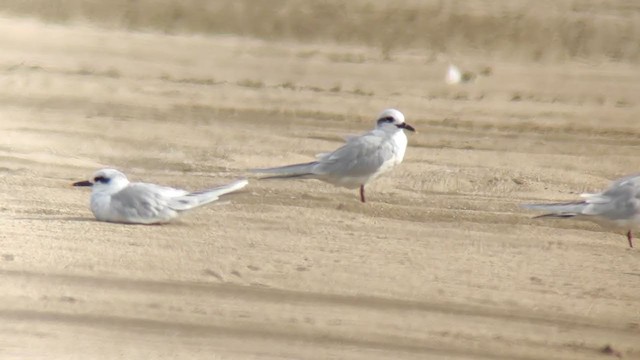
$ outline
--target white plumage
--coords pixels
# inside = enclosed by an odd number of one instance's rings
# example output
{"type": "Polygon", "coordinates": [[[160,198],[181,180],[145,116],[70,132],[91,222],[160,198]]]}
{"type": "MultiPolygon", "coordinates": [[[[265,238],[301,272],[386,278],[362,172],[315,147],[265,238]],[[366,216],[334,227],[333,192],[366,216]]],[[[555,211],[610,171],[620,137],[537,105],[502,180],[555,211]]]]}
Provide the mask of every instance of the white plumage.
{"type": "Polygon", "coordinates": [[[626,231],[629,246],[633,248],[633,230],[640,228],[640,174],[635,174],[615,180],[607,189],[599,193],[587,194],[580,195],[584,200],[575,202],[544,204],[524,204],[523,207],[534,210],[540,210],[550,212],[539,217],[576,218],[595,222],[607,228],[626,231]]]}
{"type": "Polygon", "coordinates": [[[131,183],[123,173],[114,169],[103,169],[96,172],[93,177],[93,182],[89,181],[76,182],[73,186],[92,186],[92,191],[90,205],[92,211],[97,220],[109,222],[147,224],[162,223],[167,222],[176,217],[182,212],[216,201],[220,196],[240,189],[247,185],[248,181],[244,179],[222,186],[206,190],[191,193],[184,190],[147,183],[131,183]]]}
{"type": "Polygon", "coordinates": [[[319,154],[316,161],[279,167],[255,169],[251,171],[259,173],[274,174],[264,179],[285,178],[318,179],[336,185],[352,189],[360,187],[361,202],[365,202],[364,189],[365,185],[402,162],[404,157],[408,139],[402,130],[415,131],[410,125],[406,124],[404,116],[401,112],[395,109],[386,109],[378,117],[375,129],[359,136],[351,136],[347,138],[346,144],[332,152],[319,154]]]}

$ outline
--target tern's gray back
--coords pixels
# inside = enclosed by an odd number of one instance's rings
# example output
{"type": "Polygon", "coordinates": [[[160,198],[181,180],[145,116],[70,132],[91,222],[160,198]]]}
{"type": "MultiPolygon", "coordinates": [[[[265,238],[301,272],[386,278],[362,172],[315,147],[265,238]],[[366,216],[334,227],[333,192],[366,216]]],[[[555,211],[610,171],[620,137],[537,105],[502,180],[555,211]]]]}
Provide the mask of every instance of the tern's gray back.
{"type": "Polygon", "coordinates": [[[613,220],[619,220],[630,219],[640,212],[639,186],[635,183],[640,179],[636,174],[619,180],[615,182],[608,188],[604,192],[590,196],[586,201],[591,205],[585,212],[585,214],[592,215],[598,215],[613,220]]]}
{"type": "Polygon", "coordinates": [[[631,184],[636,187],[640,186],[640,173],[636,173],[636,174],[629,175],[615,180],[611,184],[605,191],[606,192],[615,188],[621,187],[622,186],[626,184],[631,184]]]}
{"type": "Polygon", "coordinates": [[[379,171],[382,166],[387,162],[393,160],[395,154],[395,150],[393,144],[388,137],[383,134],[378,134],[375,130],[361,136],[349,138],[346,144],[331,153],[322,156],[316,169],[317,173],[322,174],[338,174],[342,176],[358,177],[371,175],[379,171]]]}
{"type": "Polygon", "coordinates": [[[132,222],[147,221],[164,221],[176,216],[176,212],[168,206],[168,200],[170,196],[174,196],[187,193],[184,191],[158,186],[153,184],[139,183],[133,183],[128,186],[116,194],[112,195],[110,209],[114,216],[118,218],[112,221],[132,222]]]}

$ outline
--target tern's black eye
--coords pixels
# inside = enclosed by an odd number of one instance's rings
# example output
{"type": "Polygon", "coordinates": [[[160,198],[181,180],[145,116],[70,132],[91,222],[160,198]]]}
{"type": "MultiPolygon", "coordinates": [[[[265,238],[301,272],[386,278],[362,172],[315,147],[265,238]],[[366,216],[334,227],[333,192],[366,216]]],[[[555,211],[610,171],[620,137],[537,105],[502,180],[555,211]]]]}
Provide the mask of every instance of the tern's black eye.
{"type": "Polygon", "coordinates": [[[98,176],[94,178],[94,182],[97,183],[99,182],[102,183],[106,184],[109,183],[110,179],[103,176],[98,176]]]}

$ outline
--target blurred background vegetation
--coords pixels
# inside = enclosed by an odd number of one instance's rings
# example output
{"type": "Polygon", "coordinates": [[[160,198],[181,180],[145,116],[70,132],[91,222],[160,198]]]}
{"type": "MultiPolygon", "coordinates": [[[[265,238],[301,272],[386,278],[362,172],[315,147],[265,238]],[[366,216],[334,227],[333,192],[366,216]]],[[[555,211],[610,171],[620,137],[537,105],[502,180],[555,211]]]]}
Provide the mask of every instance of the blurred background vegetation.
{"type": "Polygon", "coordinates": [[[456,54],[475,53],[504,58],[539,61],[560,61],[580,58],[584,59],[634,62],[640,60],[640,2],[632,1],[578,0],[543,1],[511,0],[490,1],[402,0],[350,1],[326,0],[322,1],[300,0],[220,0],[214,1],[192,0],[0,0],[0,11],[6,14],[35,17],[52,22],[89,22],[101,26],[147,31],[159,31],[168,33],[229,34],[272,40],[276,39],[300,41],[332,42],[379,47],[386,56],[399,49],[418,49],[434,55],[441,53],[456,54]]]}

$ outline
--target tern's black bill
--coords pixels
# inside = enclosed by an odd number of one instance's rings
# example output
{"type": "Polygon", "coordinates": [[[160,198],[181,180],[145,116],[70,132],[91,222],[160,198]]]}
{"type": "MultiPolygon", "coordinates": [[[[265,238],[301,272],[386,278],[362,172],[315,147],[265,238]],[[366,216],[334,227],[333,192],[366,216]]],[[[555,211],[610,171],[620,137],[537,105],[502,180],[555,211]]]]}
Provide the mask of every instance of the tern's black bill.
{"type": "Polygon", "coordinates": [[[411,125],[404,123],[403,123],[399,125],[395,125],[399,128],[400,128],[413,132],[415,132],[415,130],[411,125]]]}
{"type": "Polygon", "coordinates": [[[92,182],[88,181],[84,180],[86,181],[81,181],[73,183],[72,185],[75,186],[87,186],[91,187],[93,184],[92,182]]]}

